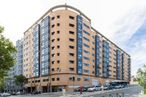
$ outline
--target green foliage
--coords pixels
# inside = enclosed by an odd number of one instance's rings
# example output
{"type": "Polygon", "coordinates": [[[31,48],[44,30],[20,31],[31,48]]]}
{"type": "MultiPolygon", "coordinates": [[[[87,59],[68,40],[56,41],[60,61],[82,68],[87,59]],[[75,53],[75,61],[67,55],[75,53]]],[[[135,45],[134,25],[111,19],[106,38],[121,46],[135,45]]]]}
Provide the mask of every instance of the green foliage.
{"type": "Polygon", "coordinates": [[[0,91],[3,91],[4,89],[4,79],[2,78],[0,78],[0,91]]]}
{"type": "Polygon", "coordinates": [[[7,74],[8,70],[10,70],[10,69],[15,63],[14,57],[12,56],[16,51],[16,49],[12,42],[8,39],[6,38],[2,35],[4,30],[4,29],[5,28],[0,26],[0,88],[4,86],[3,85],[4,76],[8,75],[7,74]]]}
{"type": "Polygon", "coordinates": [[[140,69],[142,68],[138,69],[137,74],[137,79],[139,83],[144,89],[144,93],[146,94],[146,65],[144,65],[142,69],[140,69]]]}
{"type": "Polygon", "coordinates": [[[1,27],[0,25],[0,32],[1,34],[4,30],[4,27],[1,27]]]}
{"type": "Polygon", "coordinates": [[[146,89],[144,89],[144,94],[146,94],[146,89]]]}
{"type": "Polygon", "coordinates": [[[27,81],[26,77],[22,75],[19,75],[14,77],[15,79],[15,84],[19,86],[23,86],[23,84],[27,81]]]}

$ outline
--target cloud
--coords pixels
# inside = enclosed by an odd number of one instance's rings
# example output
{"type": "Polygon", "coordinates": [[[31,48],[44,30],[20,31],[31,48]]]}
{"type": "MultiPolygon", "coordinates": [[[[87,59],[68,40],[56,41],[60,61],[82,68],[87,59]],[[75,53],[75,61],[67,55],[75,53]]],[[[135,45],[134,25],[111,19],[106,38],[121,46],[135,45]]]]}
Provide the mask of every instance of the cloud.
{"type": "Polygon", "coordinates": [[[133,8],[123,17],[117,21],[116,21],[114,25],[115,25],[115,31],[113,37],[114,41],[123,49],[131,55],[132,63],[131,65],[132,69],[132,73],[130,74],[135,75],[137,70],[137,69],[141,67],[145,64],[146,64],[146,4],[139,4],[133,8]]]}
{"type": "Polygon", "coordinates": [[[124,45],[127,41],[128,43],[128,41],[142,25],[143,24],[145,19],[146,19],[146,6],[145,9],[141,10],[141,8],[137,9],[134,9],[130,12],[122,19],[115,24],[116,27],[117,25],[116,29],[117,27],[117,30],[114,35],[115,36],[113,36],[116,41],[118,36],[119,37],[121,38],[118,38],[118,42],[121,43],[125,43],[121,45],[124,45]]]}
{"type": "Polygon", "coordinates": [[[133,72],[140,66],[144,63],[146,53],[144,51],[146,47],[146,43],[143,38],[145,34],[144,32],[142,36],[139,36],[138,32],[142,32],[140,30],[137,32],[138,29],[141,28],[142,24],[143,24],[146,17],[146,0],[94,0],[91,2],[90,0],[85,2],[85,0],[32,0],[1,0],[0,7],[0,13],[1,11],[0,20],[0,24],[5,27],[5,36],[9,38],[14,42],[22,37],[23,37],[23,32],[29,27],[42,15],[50,8],[53,6],[60,4],[64,4],[66,3],[79,9],[89,17],[91,18],[91,22],[93,27],[97,29],[99,32],[103,34],[108,38],[115,42],[120,47],[126,51],[131,55],[132,59],[133,72]]]}
{"type": "MultiPolygon", "coordinates": [[[[144,31],[142,34],[144,35],[139,34],[141,35],[135,36],[135,34],[133,38],[129,40],[129,44],[127,48],[131,56],[132,60],[132,74],[134,74],[135,75],[138,68],[141,68],[145,63],[146,65],[146,37],[145,39],[146,35],[144,31]]],[[[138,31],[135,33],[138,33],[139,29],[138,31]]],[[[142,29],[141,26],[140,29],[142,29]]],[[[145,23],[146,25],[146,22],[145,23]]]]}

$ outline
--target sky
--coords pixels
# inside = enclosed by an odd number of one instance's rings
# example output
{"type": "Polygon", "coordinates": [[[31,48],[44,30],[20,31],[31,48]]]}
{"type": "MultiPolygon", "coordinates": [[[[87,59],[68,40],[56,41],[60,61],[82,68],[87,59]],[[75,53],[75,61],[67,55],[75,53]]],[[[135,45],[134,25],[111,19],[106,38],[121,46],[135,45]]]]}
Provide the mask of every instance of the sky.
{"type": "Polygon", "coordinates": [[[91,25],[97,30],[116,44],[129,54],[131,55],[132,62],[131,66],[132,70],[132,75],[135,75],[138,68],[142,67],[146,62],[146,0],[0,0],[0,25],[5,27],[4,35],[8,38],[13,41],[14,45],[16,40],[20,39],[23,37],[23,33],[38,19],[48,10],[53,6],[67,3],[67,5],[71,5],[71,6],[75,7],[81,11],[91,19],[91,25]]]}

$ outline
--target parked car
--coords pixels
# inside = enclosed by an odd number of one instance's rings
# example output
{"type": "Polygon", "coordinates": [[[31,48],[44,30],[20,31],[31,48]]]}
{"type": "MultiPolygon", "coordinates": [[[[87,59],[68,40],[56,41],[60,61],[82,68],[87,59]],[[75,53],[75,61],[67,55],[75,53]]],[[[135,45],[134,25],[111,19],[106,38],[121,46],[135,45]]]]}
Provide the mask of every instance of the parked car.
{"type": "Polygon", "coordinates": [[[20,95],[22,93],[20,92],[16,92],[16,95],[20,95]]]}
{"type": "Polygon", "coordinates": [[[89,87],[90,86],[84,86],[83,88],[83,92],[87,92],[89,87]]]}
{"type": "Polygon", "coordinates": [[[97,85],[99,86],[96,86],[95,90],[96,88],[96,91],[101,91],[102,89],[101,85],[97,85]]]}
{"type": "Polygon", "coordinates": [[[96,86],[92,86],[88,88],[88,92],[99,91],[102,89],[100,85],[96,86]]]}
{"type": "Polygon", "coordinates": [[[80,87],[76,88],[75,87],[74,92],[79,92],[80,91],[80,87]]]}
{"type": "Polygon", "coordinates": [[[41,94],[41,91],[36,91],[38,90],[34,91],[33,90],[32,94],[41,94]]]}
{"type": "Polygon", "coordinates": [[[12,94],[8,93],[5,92],[1,94],[1,97],[5,97],[12,96],[10,95],[12,94]]]}
{"type": "Polygon", "coordinates": [[[103,86],[103,90],[107,90],[111,89],[110,84],[111,83],[105,83],[103,86]]]}
{"type": "Polygon", "coordinates": [[[111,89],[118,89],[123,88],[127,86],[128,86],[128,82],[127,81],[123,81],[115,80],[111,82],[110,85],[111,89]]]}
{"type": "Polygon", "coordinates": [[[16,95],[16,92],[12,92],[9,94],[13,95],[16,95]]]}
{"type": "Polygon", "coordinates": [[[88,92],[92,92],[95,91],[95,86],[92,86],[88,88],[88,92]]]}
{"type": "Polygon", "coordinates": [[[2,93],[0,93],[0,97],[2,97],[2,94],[1,96],[2,93]]]}

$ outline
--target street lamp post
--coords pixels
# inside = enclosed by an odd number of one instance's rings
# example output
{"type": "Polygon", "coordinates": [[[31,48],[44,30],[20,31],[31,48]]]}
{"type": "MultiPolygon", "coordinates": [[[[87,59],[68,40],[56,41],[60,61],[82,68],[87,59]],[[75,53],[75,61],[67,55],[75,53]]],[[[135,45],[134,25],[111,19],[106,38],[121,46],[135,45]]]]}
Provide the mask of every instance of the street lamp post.
{"type": "Polygon", "coordinates": [[[74,76],[72,77],[73,83],[73,95],[74,93],[74,85],[75,77],[74,76]]]}

